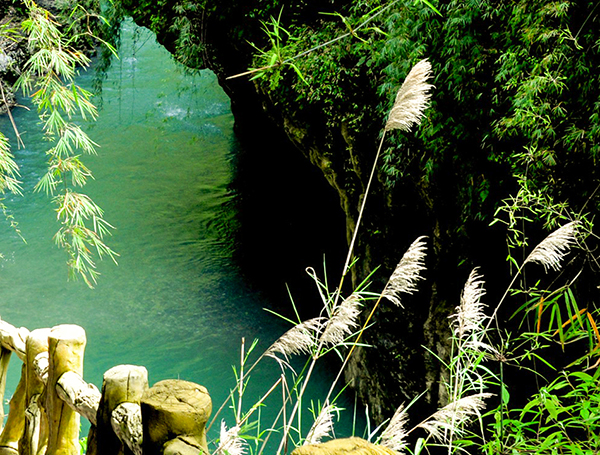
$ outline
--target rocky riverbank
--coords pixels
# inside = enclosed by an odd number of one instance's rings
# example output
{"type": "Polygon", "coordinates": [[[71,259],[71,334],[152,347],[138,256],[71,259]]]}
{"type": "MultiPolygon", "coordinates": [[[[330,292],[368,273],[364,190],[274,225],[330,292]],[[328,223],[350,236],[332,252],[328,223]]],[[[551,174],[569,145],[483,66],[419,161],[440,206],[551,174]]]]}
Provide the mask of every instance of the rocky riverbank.
{"type": "Polygon", "coordinates": [[[0,62],[0,114],[4,114],[16,104],[16,98],[13,92],[12,87],[15,82],[18,78],[22,67],[25,63],[27,59],[27,55],[25,47],[23,44],[23,39],[18,33],[22,19],[14,7],[10,7],[0,20],[0,62]]]}
{"type": "MultiPolygon", "coordinates": [[[[16,104],[16,98],[13,87],[20,75],[23,67],[26,63],[30,55],[27,45],[27,40],[22,29],[21,25],[26,16],[24,7],[15,6],[0,6],[0,115],[5,113],[16,104]]],[[[35,3],[40,7],[45,9],[53,15],[58,15],[61,11],[59,5],[55,0],[41,0],[35,3]]]]}

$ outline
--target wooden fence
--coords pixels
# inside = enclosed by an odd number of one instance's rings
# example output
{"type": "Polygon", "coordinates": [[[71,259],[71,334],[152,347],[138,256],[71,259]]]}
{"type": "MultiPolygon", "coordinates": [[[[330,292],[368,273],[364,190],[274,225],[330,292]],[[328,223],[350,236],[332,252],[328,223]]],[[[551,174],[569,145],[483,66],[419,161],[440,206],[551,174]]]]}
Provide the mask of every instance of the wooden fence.
{"type": "Polygon", "coordinates": [[[4,425],[4,409],[0,405],[0,455],[80,455],[80,416],[87,418],[91,425],[87,441],[87,454],[92,455],[197,455],[208,454],[205,426],[211,411],[211,399],[204,387],[190,382],[179,380],[160,381],[149,389],[147,369],[141,366],[127,365],[115,366],[105,373],[101,392],[92,384],[86,383],[82,377],[86,337],[84,329],[75,325],[60,325],[50,329],[29,330],[15,327],[0,319],[0,399],[3,404],[7,372],[11,355],[15,354],[22,361],[21,378],[9,404],[9,412],[4,425]]]}

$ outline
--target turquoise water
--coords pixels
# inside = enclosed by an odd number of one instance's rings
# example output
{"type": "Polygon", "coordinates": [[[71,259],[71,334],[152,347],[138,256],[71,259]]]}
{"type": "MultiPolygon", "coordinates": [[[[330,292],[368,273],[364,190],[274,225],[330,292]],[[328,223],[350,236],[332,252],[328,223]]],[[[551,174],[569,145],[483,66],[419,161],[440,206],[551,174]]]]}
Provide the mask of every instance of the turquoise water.
{"type": "MultiPolygon", "coordinates": [[[[51,241],[58,227],[48,198],[31,190],[45,170],[44,143],[38,131],[35,112],[17,108],[14,113],[27,147],[14,151],[22,172],[24,198],[8,196],[5,202],[14,215],[26,240],[26,245],[9,227],[3,226],[0,248],[5,257],[0,262],[0,317],[14,325],[33,329],[65,323],[81,325],[87,332],[84,379],[101,387],[103,372],[121,363],[146,366],[151,384],[166,378],[178,378],[206,385],[217,408],[234,382],[231,367],[239,362],[240,339],[259,339],[262,350],[289,327],[262,308],[287,306],[247,276],[257,275],[257,270],[244,271],[252,262],[245,258],[240,229],[242,195],[238,179],[240,149],[228,98],[218,85],[215,76],[208,71],[190,72],[174,62],[149,31],[125,22],[119,59],[114,61],[103,77],[100,118],[87,129],[93,140],[100,144],[99,156],[84,158],[96,177],[84,190],[105,210],[106,219],[117,228],[107,243],[120,254],[118,267],[109,261],[98,264],[102,275],[95,290],[90,290],[81,282],[67,282],[66,256],[51,241]]],[[[251,403],[279,373],[274,361],[252,375],[255,386],[247,391],[251,403]]],[[[326,390],[331,373],[319,372],[313,394],[326,390]]],[[[19,368],[12,366],[7,390],[8,397],[18,380],[19,368]]],[[[91,86],[95,76],[93,70],[80,77],[80,84],[91,86]]],[[[262,243],[271,236],[268,228],[256,230],[262,243]]],[[[8,118],[0,118],[0,129],[10,136],[8,118]]]]}

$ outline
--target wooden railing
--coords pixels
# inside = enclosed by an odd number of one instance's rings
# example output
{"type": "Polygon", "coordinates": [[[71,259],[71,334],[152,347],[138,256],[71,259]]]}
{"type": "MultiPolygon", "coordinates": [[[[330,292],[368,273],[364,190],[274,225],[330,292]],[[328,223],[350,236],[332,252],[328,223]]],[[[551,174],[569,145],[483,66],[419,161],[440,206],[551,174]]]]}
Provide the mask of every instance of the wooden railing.
{"type": "Polygon", "coordinates": [[[13,353],[22,361],[21,377],[9,405],[9,412],[4,425],[4,410],[0,405],[0,455],[80,455],[80,415],[88,419],[91,425],[87,440],[87,454],[92,455],[197,455],[208,454],[205,426],[211,411],[211,399],[204,387],[190,382],[179,380],[160,381],[149,389],[147,369],[142,366],[118,365],[105,372],[101,392],[83,379],[83,360],[86,341],[85,331],[77,325],[60,325],[50,329],[29,330],[15,327],[0,319],[0,403],[4,402],[6,379],[10,359],[13,353]]]}

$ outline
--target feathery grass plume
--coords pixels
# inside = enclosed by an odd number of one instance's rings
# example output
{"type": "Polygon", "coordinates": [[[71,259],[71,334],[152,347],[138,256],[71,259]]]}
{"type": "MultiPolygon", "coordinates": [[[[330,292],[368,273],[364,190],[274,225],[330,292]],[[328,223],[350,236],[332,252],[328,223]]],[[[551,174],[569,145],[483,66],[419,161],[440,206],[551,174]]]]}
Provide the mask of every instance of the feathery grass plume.
{"type": "Polygon", "coordinates": [[[319,444],[323,438],[329,436],[333,429],[333,413],[335,406],[329,405],[324,406],[312,425],[304,442],[303,445],[319,444]]]}
{"type": "Polygon", "coordinates": [[[401,293],[412,294],[416,289],[416,285],[417,281],[424,278],[419,273],[425,269],[424,259],[426,247],[425,236],[421,236],[415,240],[403,256],[390,278],[382,294],[385,297],[396,305],[402,307],[399,295],[401,293]]]}
{"type": "Polygon", "coordinates": [[[358,326],[356,320],[360,312],[360,299],[357,293],[353,293],[340,304],[335,310],[332,317],[325,323],[325,328],[320,340],[323,345],[338,345],[344,342],[347,336],[351,334],[353,329],[358,326]]]}
{"type": "Polygon", "coordinates": [[[486,316],[483,311],[485,305],[481,302],[481,298],[485,295],[484,282],[482,276],[477,273],[477,269],[473,269],[464,287],[460,300],[460,305],[456,307],[456,313],[450,316],[453,321],[454,334],[460,339],[464,339],[466,335],[481,328],[486,316]]]}
{"type": "Polygon", "coordinates": [[[407,433],[405,426],[408,421],[408,415],[403,405],[401,405],[395,412],[389,424],[383,432],[380,441],[380,445],[391,449],[399,453],[402,453],[406,446],[405,440],[407,433]]]}
{"type": "Polygon", "coordinates": [[[245,454],[245,440],[239,436],[239,432],[240,428],[237,425],[227,430],[226,425],[224,420],[222,420],[221,425],[219,446],[213,455],[241,455],[245,454]]]}
{"type": "Polygon", "coordinates": [[[412,126],[420,124],[423,117],[423,112],[428,106],[430,95],[429,90],[434,86],[426,82],[431,74],[431,64],[425,59],[415,64],[407,76],[404,82],[398,92],[393,106],[389,114],[385,127],[385,131],[396,129],[408,132],[412,126]]]}
{"type": "Polygon", "coordinates": [[[542,242],[537,245],[524,262],[524,264],[531,262],[536,262],[542,264],[547,272],[549,267],[555,271],[560,271],[560,263],[569,250],[572,244],[576,243],[576,236],[579,226],[579,221],[573,221],[556,230],[545,238],[542,242]]]}
{"type": "Polygon", "coordinates": [[[318,344],[318,335],[322,330],[324,318],[319,317],[304,321],[295,326],[282,335],[278,340],[276,340],[266,352],[264,355],[278,359],[275,353],[281,353],[287,359],[292,355],[303,353],[311,354],[313,350],[318,344]]]}
{"type": "Polygon", "coordinates": [[[461,435],[463,425],[467,423],[474,417],[482,418],[480,413],[485,407],[484,399],[491,397],[491,393],[480,393],[464,397],[450,403],[439,410],[428,419],[416,427],[424,429],[432,436],[442,443],[449,443],[451,439],[452,435],[461,435]]]}

